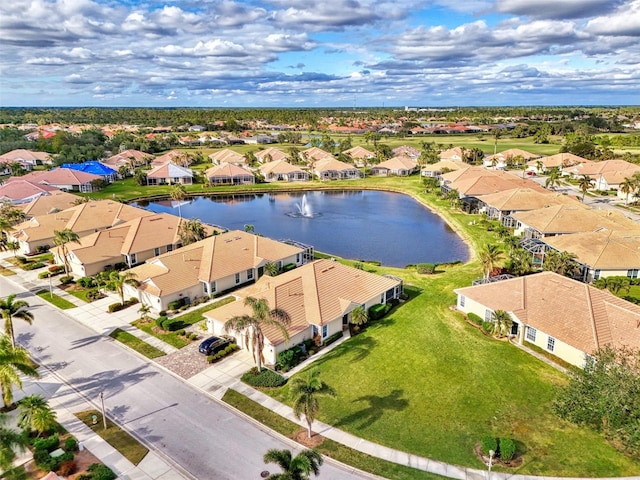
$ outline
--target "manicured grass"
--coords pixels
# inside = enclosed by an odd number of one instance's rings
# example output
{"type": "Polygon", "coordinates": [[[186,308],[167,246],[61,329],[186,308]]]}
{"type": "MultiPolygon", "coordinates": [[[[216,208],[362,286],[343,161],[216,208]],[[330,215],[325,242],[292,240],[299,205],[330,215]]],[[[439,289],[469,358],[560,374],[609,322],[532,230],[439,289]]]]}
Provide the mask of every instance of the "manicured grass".
{"type": "MultiPolygon", "coordinates": [[[[383,460],[363,453],[345,446],[330,439],[326,439],[316,449],[322,454],[359,469],[394,480],[435,480],[443,477],[383,460]]],[[[301,427],[270,410],[232,389],[228,389],[223,396],[222,400],[281,434],[291,438],[301,427]]]]}
{"type": "Polygon", "coordinates": [[[150,359],[158,358],[165,355],[164,352],[136,337],[128,332],[116,328],[109,336],[150,359]]]}
{"type": "Polygon", "coordinates": [[[102,414],[96,410],[86,410],[74,415],[84,423],[119,452],[132,463],[136,465],[141,462],[148,452],[148,449],[141,444],[135,439],[107,418],[107,429],[105,430],[103,425],[102,414]],[[92,421],[92,414],[97,416],[98,422],[94,425],[92,421]]]}
{"type": "Polygon", "coordinates": [[[61,309],[66,309],[75,308],[76,305],[61,297],[55,294],[51,294],[48,290],[44,289],[37,292],[36,295],[42,298],[48,302],[61,309]]]}
{"type": "Polygon", "coordinates": [[[174,317],[175,319],[180,321],[186,325],[192,325],[204,319],[203,313],[214,309],[234,301],[234,297],[230,296],[206,305],[188,312],[188,313],[174,317]]]}

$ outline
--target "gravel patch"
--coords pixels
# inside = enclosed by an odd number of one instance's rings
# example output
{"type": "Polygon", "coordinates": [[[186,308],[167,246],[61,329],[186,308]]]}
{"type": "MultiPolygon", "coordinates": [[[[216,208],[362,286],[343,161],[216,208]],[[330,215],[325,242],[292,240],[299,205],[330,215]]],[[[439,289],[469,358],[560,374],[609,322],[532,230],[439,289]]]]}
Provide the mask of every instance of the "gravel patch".
{"type": "Polygon", "coordinates": [[[187,379],[211,366],[206,360],[206,356],[198,352],[200,342],[196,341],[173,353],[155,359],[156,362],[181,377],[187,379]]]}

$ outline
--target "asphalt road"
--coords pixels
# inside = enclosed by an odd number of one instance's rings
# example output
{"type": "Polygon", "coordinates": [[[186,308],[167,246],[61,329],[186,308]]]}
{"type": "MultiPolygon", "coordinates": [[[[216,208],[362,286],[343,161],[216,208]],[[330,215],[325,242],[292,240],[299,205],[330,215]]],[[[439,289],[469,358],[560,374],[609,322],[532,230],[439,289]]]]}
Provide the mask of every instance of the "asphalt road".
{"type": "MultiPolygon", "coordinates": [[[[97,400],[102,391],[108,414],[112,419],[179,465],[196,479],[258,479],[263,470],[280,471],[275,464],[264,465],[262,455],[270,448],[291,449],[290,445],[270,435],[171,375],[123,349],[113,340],[97,335],[92,331],[71,319],[39,298],[13,284],[4,277],[0,277],[0,296],[16,293],[30,304],[35,318],[32,327],[18,319],[14,322],[17,341],[35,354],[40,362],[56,372],[58,376],[89,399],[97,400]]],[[[318,478],[342,480],[364,478],[325,462],[318,478]]]]}

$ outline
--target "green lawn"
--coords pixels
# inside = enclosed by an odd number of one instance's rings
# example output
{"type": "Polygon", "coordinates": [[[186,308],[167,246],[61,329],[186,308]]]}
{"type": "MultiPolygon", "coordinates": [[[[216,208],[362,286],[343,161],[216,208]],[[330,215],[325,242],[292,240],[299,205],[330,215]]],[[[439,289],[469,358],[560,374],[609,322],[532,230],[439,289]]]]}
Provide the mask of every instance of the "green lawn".
{"type": "Polygon", "coordinates": [[[48,302],[61,309],[66,309],[75,308],[76,305],[61,297],[55,294],[51,294],[48,289],[42,289],[35,294],[48,302]]]}
{"type": "Polygon", "coordinates": [[[158,358],[165,355],[164,352],[149,344],[129,333],[118,328],[113,331],[109,336],[150,359],[158,358]]]}
{"type": "Polygon", "coordinates": [[[16,272],[8,268],[1,266],[0,267],[0,275],[5,276],[9,276],[16,275],[16,272]]]}
{"type": "Polygon", "coordinates": [[[132,463],[135,465],[139,464],[148,452],[148,449],[141,444],[126,432],[122,430],[107,418],[107,430],[104,429],[102,416],[101,412],[94,410],[87,410],[75,414],[75,416],[113,447],[132,463]],[[93,424],[92,419],[92,415],[96,415],[98,422],[93,424]]]}

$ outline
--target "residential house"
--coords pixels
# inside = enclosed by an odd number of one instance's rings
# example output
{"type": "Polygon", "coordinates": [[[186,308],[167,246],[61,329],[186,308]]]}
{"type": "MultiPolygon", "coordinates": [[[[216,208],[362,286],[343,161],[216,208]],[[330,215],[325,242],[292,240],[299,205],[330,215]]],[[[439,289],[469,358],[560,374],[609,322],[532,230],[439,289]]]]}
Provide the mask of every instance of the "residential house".
{"type": "Polygon", "coordinates": [[[278,148],[270,147],[265,149],[257,151],[254,155],[259,163],[268,163],[278,161],[286,161],[289,155],[278,148]]]}
{"type": "Polygon", "coordinates": [[[118,178],[118,172],[114,169],[98,161],[85,161],[87,162],[80,163],[62,164],[60,168],[64,168],[96,175],[100,176],[106,182],[110,183],[114,181],[118,178]]]}
{"type": "Polygon", "coordinates": [[[24,149],[16,149],[0,155],[0,164],[7,165],[13,163],[18,163],[26,170],[32,170],[34,165],[51,164],[53,160],[50,153],[44,152],[32,151],[24,149]]]}
{"type": "Polygon", "coordinates": [[[304,150],[300,153],[301,158],[305,160],[309,164],[313,164],[321,160],[332,159],[335,157],[330,153],[317,147],[311,147],[311,148],[304,150]]]}
{"type": "Polygon", "coordinates": [[[348,157],[352,159],[354,164],[359,167],[363,167],[370,163],[371,160],[376,158],[376,154],[373,152],[361,146],[357,146],[346,150],[342,153],[348,157]]]}
{"type": "MultiPolygon", "coordinates": [[[[94,275],[102,271],[112,269],[117,263],[123,263],[130,268],[149,259],[174,250],[181,247],[183,243],[180,237],[180,227],[186,220],[170,214],[161,213],[136,218],[104,230],[80,237],[79,243],[70,243],[66,245],[68,263],[71,269],[70,273],[81,277],[94,275]]],[[[55,263],[64,264],[61,247],[55,247],[50,250],[54,255],[55,263]]],[[[208,236],[215,232],[213,227],[203,225],[208,236]]]]}
{"type": "Polygon", "coordinates": [[[313,166],[312,173],[322,180],[355,179],[361,178],[363,175],[361,171],[352,165],[338,160],[331,156],[315,162],[313,166]]]}
{"type": "Polygon", "coordinates": [[[205,176],[211,185],[234,185],[251,184],[255,183],[255,175],[250,171],[237,165],[228,163],[224,163],[211,167],[205,171],[205,176]]]}
{"type": "Polygon", "coordinates": [[[421,151],[411,146],[403,145],[393,149],[392,152],[393,156],[408,157],[416,161],[421,155],[421,151]]]}
{"type": "Polygon", "coordinates": [[[640,307],[624,300],[605,290],[550,272],[542,272],[536,274],[464,288],[456,289],[458,310],[466,314],[472,313],[487,321],[492,321],[493,312],[500,310],[508,312],[513,322],[512,334],[517,336],[519,343],[530,344],[542,349],[577,367],[583,367],[588,358],[604,346],[640,348],[640,307]]]}
{"type": "Polygon", "coordinates": [[[209,155],[209,159],[211,160],[214,165],[220,165],[226,163],[239,166],[243,166],[247,164],[247,161],[245,156],[239,153],[229,149],[223,149],[213,153],[209,155]]]}
{"type": "MultiPolygon", "coordinates": [[[[516,188],[512,189],[479,196],[479,213],[486,213],[488,218],[503,221],[513,213],[538,209],[553,205],[574,205],[576,200],[564,195],[551,192],[547,190],[543,190],[528,188],[516,188]]],[[[507,223],[504,226],[514,226],[507,223]]]]}
{"type": "Polygon", "coordinates": [[[561,252],[565,251],[575,255],[576,262],[581,266],[581,273],[580,278],[585,282],[591,282],[600,278],[605,278],[611,276],[625,276],[632,279],[640,278],[640,225],[637,225],[635,230],[616,231],[603,228],[592,232],[584,232],[548,237],[542,239],[548,250],[552,249],[561,252]]]}
{"type": "Polygon", "coordinates": [[[21,177],[15,177],[12,181],[8,181],[0,185],[0,201],[8,201],[14,204],[28,203],[40,196],[45,195],[53,191],[61,191],[55,187],[26,180],[21,180],[21,177]]]}
{"type": "Polygon", "coordinates": [[[411,158],[406,156],[397,156],[373,166],[371,170],[371,175],[378,176],[388,176],[392,175],[399,176],[408,176],[417,172],[418,168],[417,162],[411,158]]]}
{"type": "Polygon", "coordinates": [[[85,193],[90,193],[95,190],[93,182],[103,179],[98,175],[73,170],[64,168],[57,168],[47,171],[34,171],[20,177],[10,177],[7,182],[15,181],[17,179],[52,186],[64,191],[80,192],[85,193]]]}
{"type": "MultiPolygon", "coordinates": [[[[274,277],[262,276],[256,283],[235,292],[236,301],[204,313],[210,333],[218,335],[225,333],[224,325],[227,320],[238,315],[252,315],[251,309],[243,304],[246,297],[262,298],[266,300],[270,308],[278,308],[287,312],[291,321],[286,328],[290,339],[286,342],[280,329],[270,326],[263,328],[265,343],[263,353],[267,364],[275,365],[277,358],[277,354],[307,339],[317,339],[321,341],[338,332],[347,326],[355,308],[360,307],[367,309],[376,304],[384,304],[400,297],[403,287],[401,279],[388,276],[382,276],[357,269],[326,259],[321,259],[274,277]]],[[[241,347],[245,348],[242,333],[230,331],[237,339],[241,347]]]]}
{"type": "Polygon", "coordinates": [[[172,150],[162,155],[157,157],[152,160],[151,165],[152,167],[156,167],[164,165],[168,162],[172,162],[176,164],[184,167],[188,167],[192,163],[192,159],[190,157],[186,152],[177,150],[172,150]]]}
{"type": "Polygon", "coordinates": [[[84,201],[87,199],[82,197],[56,189],[40,195],[27,203],[21,203],[17,205],[23,212],[27,218],[52,213],[70,208],[77,205],[79,201],[84,201]]]}
{"type": "Polygon", "coordinates": [[[125,287],[127,297],[135,296],[142,302],[157,311],[166,310],[171,301],[181,300],[188,304],[190,299],[203,296],[214,296],[254,281],[264,275],[264,268],[267,263],[274,262],[280,268],[290,264],[299,266],[307,262],[312,256],[306,247],[280,242],[241,231],[229,231],[160,255],[130,270],[140,282],[139,287],[129,286],[125,287]]]}
{"type": "Polygon", "coordinates": [[[556,167],[567,174],[568,174],[570,168],[572,167],[594,163],[590,160],[578,156],[570,153],[559,153],[554,155],[548,156],[533,160],[526,161],[527,170],[533,171],[537,173],[543,173],[556,167]]]}
{"type": "Polygon", "coordinates": [[[38,247],[48,248],[54,245],[55,231],[60,231],[68,229],[76,233],[79,237],[115,226],[138,217],[153,215],[153,213],[145,210],[110,200],[101,200],[84,203],[58,212],[42,215],[37,215],[26,221],[14,226],[8,235],[9,241],[18,241],[20,246],[20,253],[24,255],[31,252],[35,252],[38,247]]]}
{"type": "Polygon", "coordinates": [[[189,185],[193,184],[194,173],[191,169],[178,165],[169,160],[167,163],[155,167],[148,171],[146,176],[148,185],[180,184],[189,185]]]}
{"type": "Polygon", "coordinates": [[[132,149],[127,149],[105,159],[101,162],[117,171],[122,166],[128,167],[129,171],[133,171],[136,167],[148,164],[153,159],[153,155],[148,154],[144,152],[132,149]]]}
{"type": "Polygon", "coordinates": [[[277,160],[272,162],[264,163],[259,167],[259,171],[267,182],[280,181],[292,182],[301,181],[309,181],[309,173],[296,166],[289,163],[284,160],[277,160]]]}
{"type": "Polygon", "coordinates": [[[513,164],[515,159],[520,159],[523,163],[542,156],[540,155],[516,148],[512,148],[487,157],[483,158],[483,166],[499,169],[506,169],[507,166],[513,164]]]}
{"type": "Polygon", "coordinates": [[[454,147],[440,152],[439,157],[440,161],[452,161],[463,162],[465,158],[465,149],[462,147],[454,147]]]}
{"type": "MultiPolygon", "coordinates": [[[[582,163],[566,169],[566,173],[570,175],[574,178],[579,178],[586,174],[597,181],[600,176],[610,173],[623,172],[630,178],[635,173],[640,172],[640,166],[623,160],[614,159],[612,160],[606,160],[595,162],[582,163]]],[[[601,190],[608,190],[608,188],[597,188],[601,190]]]]}
{"type": "Polygon", "coordinates": [[[423,167],[421,171],[421,175],[427,177],[440,177],[444,173],[452,171],[456,171],[462,169],[469,168],[469,165],[462,162],[463,161],[449,160],[442,160],[433,164],[428,164],[423,167]]]}

